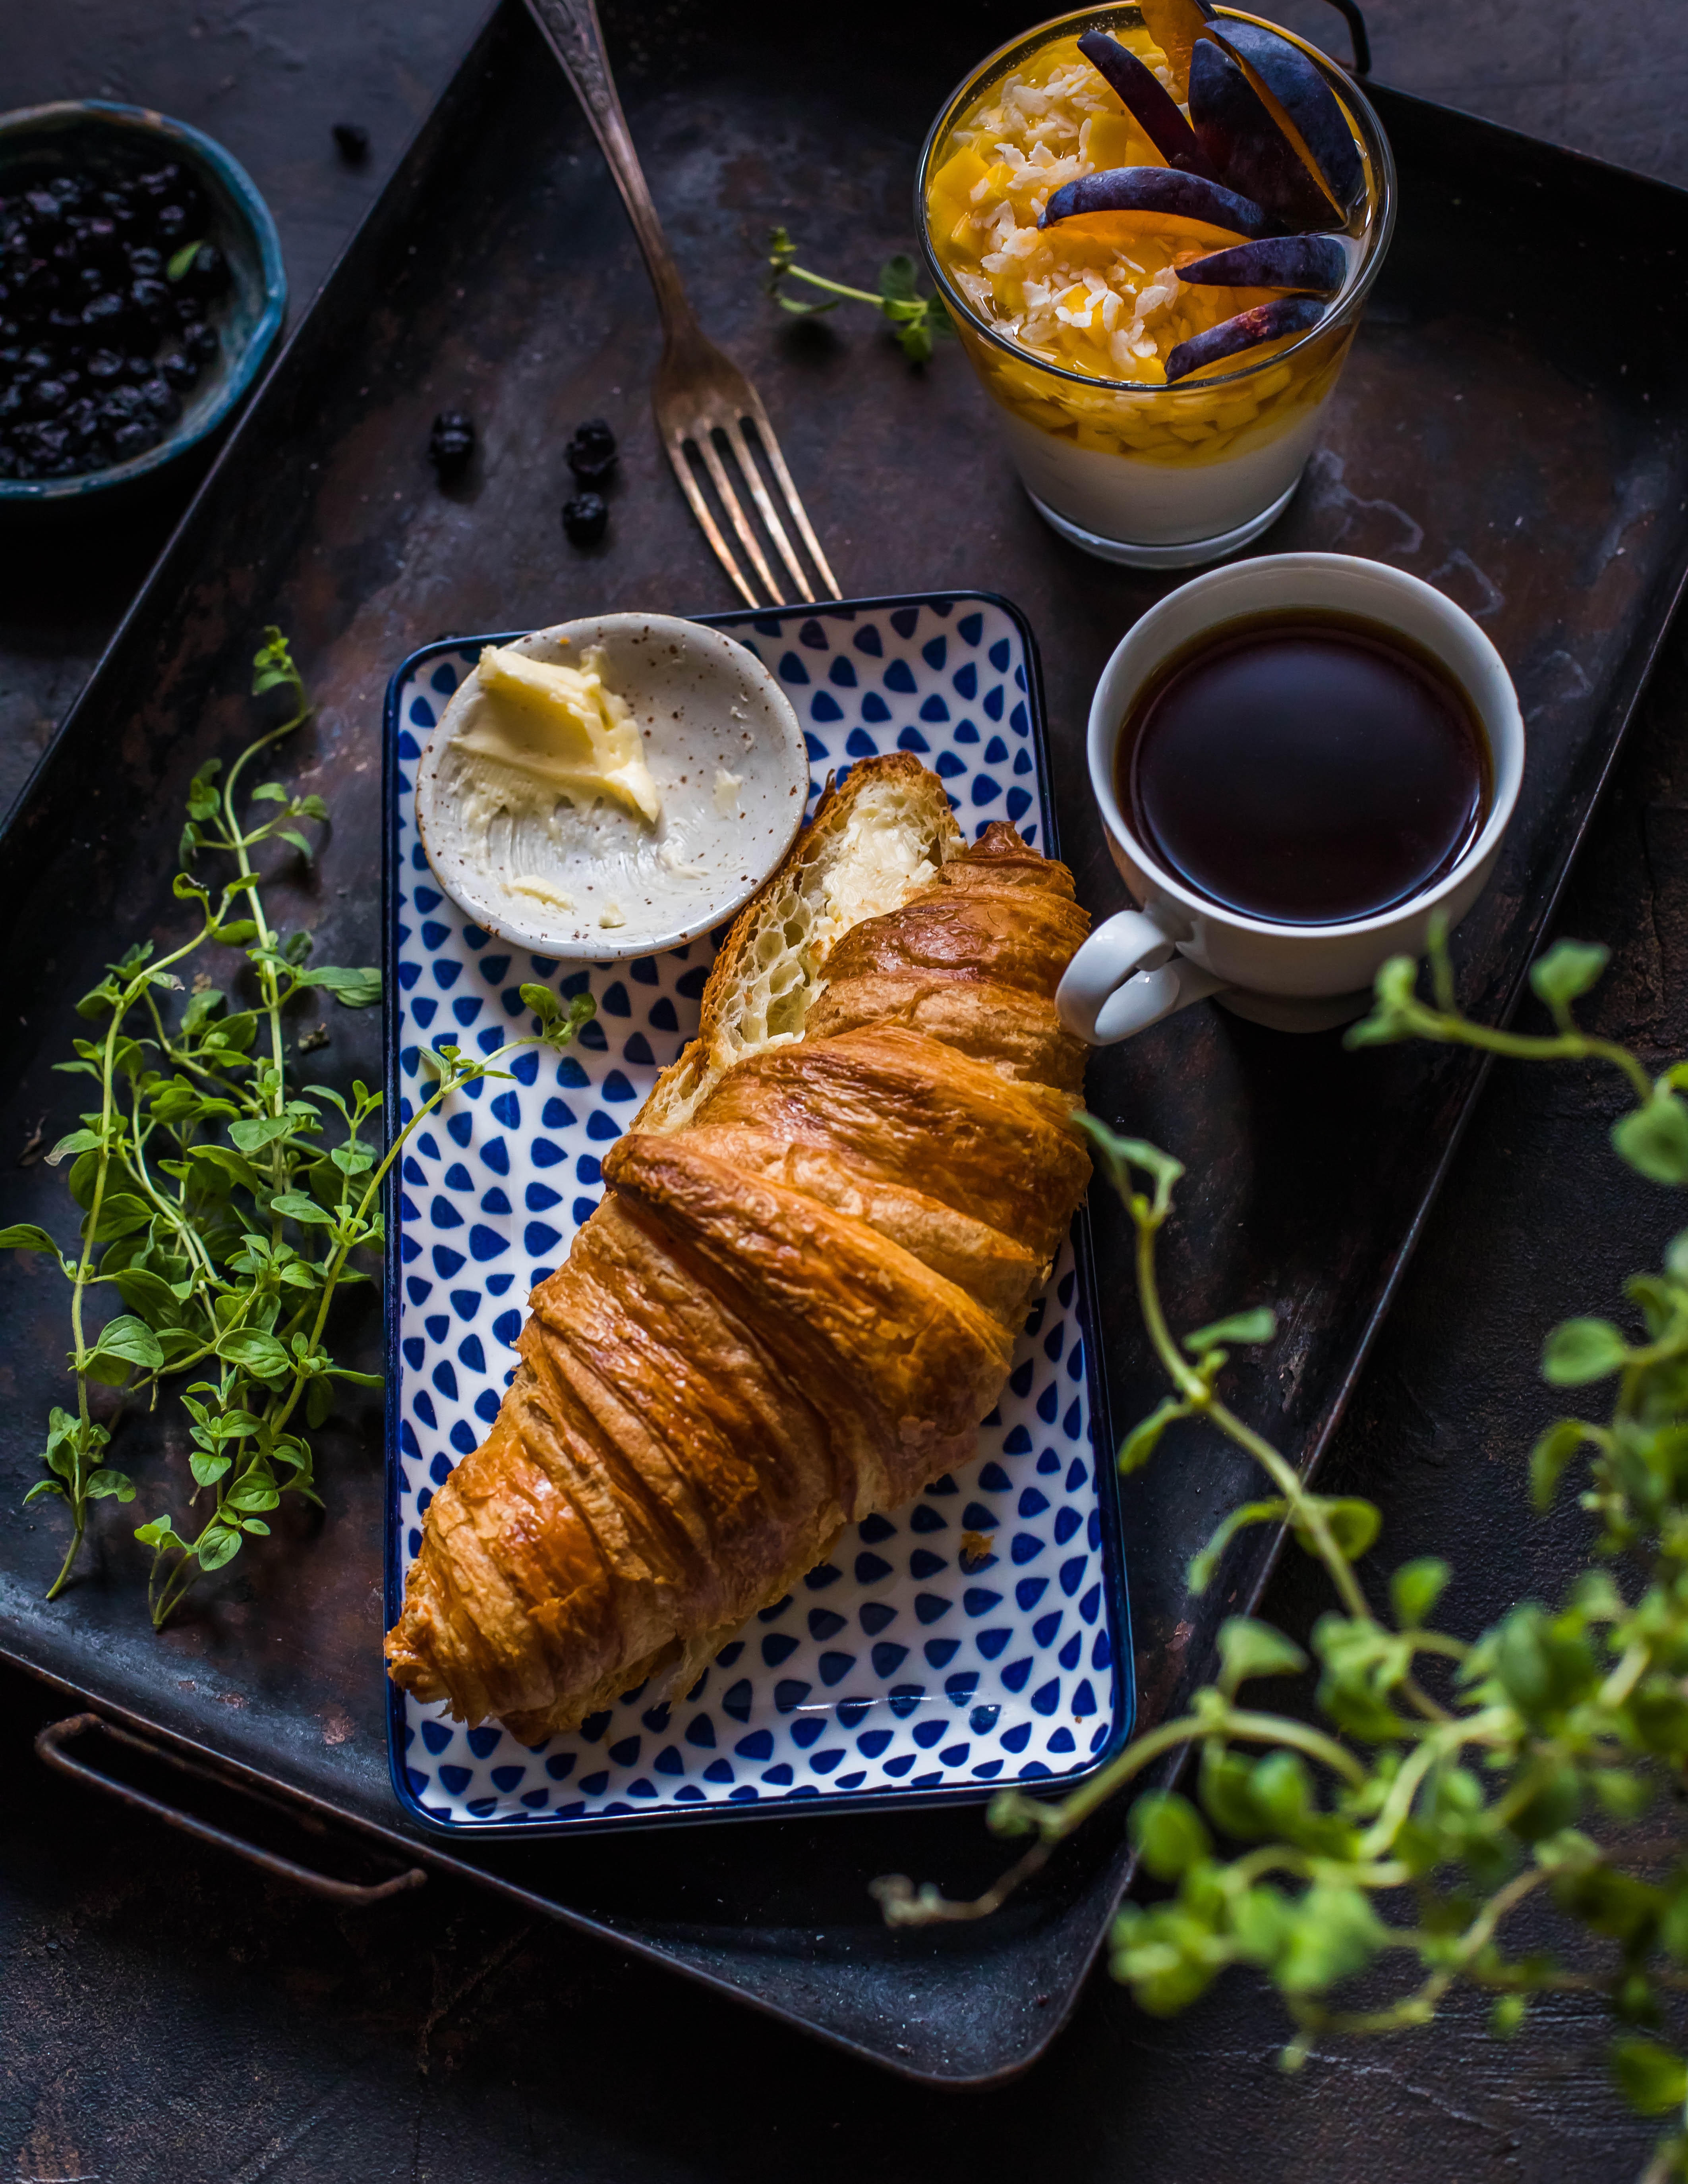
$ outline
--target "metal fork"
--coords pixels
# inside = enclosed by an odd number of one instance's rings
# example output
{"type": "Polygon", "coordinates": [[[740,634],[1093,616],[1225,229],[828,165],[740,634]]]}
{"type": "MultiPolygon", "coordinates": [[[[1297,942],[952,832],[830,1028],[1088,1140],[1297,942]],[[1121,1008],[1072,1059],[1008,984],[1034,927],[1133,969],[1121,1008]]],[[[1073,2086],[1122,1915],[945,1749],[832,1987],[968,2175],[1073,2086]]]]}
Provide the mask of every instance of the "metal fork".
{"type": "Polygon", "coordinates": [[[638,159],[612,76],[594,0],[527,0],[527,4],[584,109],[626,206],[653,285],[666,337],[651,397],[657,423],[682,489],[715,554],[746,602],[752,607],[781,604],[782,590],[723,460],[723,446],[734,460],[773,544],[803,601],[817,597],[752,454],[747,426],[827,595],[842,597],[785,464],[764,408],[752,382],[703,333],[684,290],[638,159]],[[764,593],[759,597],[733,554],[694,465],[696,455],[764,593]]]}

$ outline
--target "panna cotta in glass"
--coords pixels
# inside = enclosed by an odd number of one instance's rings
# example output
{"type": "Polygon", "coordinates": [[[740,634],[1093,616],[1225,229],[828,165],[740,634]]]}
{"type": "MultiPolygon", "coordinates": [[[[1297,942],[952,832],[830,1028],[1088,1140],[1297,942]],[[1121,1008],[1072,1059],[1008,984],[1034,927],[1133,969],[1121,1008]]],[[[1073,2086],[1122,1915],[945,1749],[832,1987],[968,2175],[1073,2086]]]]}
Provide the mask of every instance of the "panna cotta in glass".
{"type": "Polygon", "coordinates": [[[1281,513],[1298,483],[1394,227],[1394,170],[1386,138],[1365,96],[1339,67],[1288,32],[1232,9],[1204,10],[1193,0],[1145,0],[1057,18],[994,53],[959,86],[932,130],[921,160],[918,205],[924,248],[953,323],[998,413],[1023,482],[1041,514],[1066,538],[1104,558],[1143,566],[1189,566],[1245,545],[1281,513]]]}

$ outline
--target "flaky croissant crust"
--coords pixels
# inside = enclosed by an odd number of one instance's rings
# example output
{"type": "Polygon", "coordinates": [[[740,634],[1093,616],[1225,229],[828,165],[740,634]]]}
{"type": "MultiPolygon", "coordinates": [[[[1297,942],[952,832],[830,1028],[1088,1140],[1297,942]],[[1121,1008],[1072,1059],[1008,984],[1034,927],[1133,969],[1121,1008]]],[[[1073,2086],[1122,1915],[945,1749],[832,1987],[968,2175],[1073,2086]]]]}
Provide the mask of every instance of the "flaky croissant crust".
{"type": "Polygon", "coordinates": [[[534,1291],[516,1375],[492,1431],[433,1498],[387,1655],[394,1681],[472,1723],[493,1714],[530,1743],[567,1728],[654,1674],[653,1697],[685,1689],[745,1618],[823,1559],[842,1526],[899,1504],[975,1451],[977,1424],[999,1398],[1017,1333],[1087,1184],[1090,1166],[1071,1119],[1084,1055],[1055,1019],[1054,989],[1088,926],[1067,872],[998,822],[898,909],[855,925],[834,946],[801,1038],[733,1061],[679,1128],[650,1127],[662,1088],[603,1162],[607,1193],[561,1268],[534,1291]]]}

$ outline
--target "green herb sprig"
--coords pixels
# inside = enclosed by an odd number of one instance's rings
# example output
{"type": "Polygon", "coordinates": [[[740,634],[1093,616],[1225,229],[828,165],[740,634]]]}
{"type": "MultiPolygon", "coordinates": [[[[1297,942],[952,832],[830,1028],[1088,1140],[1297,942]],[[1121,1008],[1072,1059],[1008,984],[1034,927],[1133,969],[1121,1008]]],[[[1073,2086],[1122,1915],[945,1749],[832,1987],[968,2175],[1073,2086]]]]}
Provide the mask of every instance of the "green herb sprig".
{"type": "Polygon", "coordinates": [[[473,1078],[509,1075],[498,1066],[526,1045],[565,1045],[595,1009],[588,994],[563,1007],[546,987],[521,988],[539,1028],[478,1060],[446,1044],[420,1056],[434,1085],[383,1154],[378,1139],[383,1096],[355,1082],[349,1099],[330,1086],[293,1084],[286,1041],[289,1011],[305,994],[330,993],[342,1006],[361,1009],[380,1000],[378,970],[310,965],[310,935],[278,933],[266,911],[256,857],[273,844],[310,861],[314,850],[301,826],[327,822],[327,805],[271,780],[243,791],[247,770],[261,753],[299,728],[313,710],[282,633],[271,627],[254,662],[254,695],[284,689],[293,702],[287,717],[249,744],[220,782],[221,762],[209,760],[191,783],[174,894],[198,919],[191,936],[160,956],[149,941],[131,947],[76,1007],[99,1033],[74,1041],[75,1058],[55,1067],[94,1081],[99,1099],[47,1157],[71,1162],[69,1189],[85,1214],[74,1254],[32,1223],[0,1228],[0,1247],[45,1252],[69,1279],[75,1410],[51,1410],[42,1478],[25,1498],[66,1504],[72,1532],[50,1599],[70,1580],[95,1501],[135,1499],[136,1481],[106,1461],[116,1424],[94,1417],[89,1391],[95,1383],[121,1390],[118,1417],[138,1401],[154,1405],[165,1382],[179,1383],[195,1490],[181,1524],[168,1510],[140,1526],[134,1536],[153,1552],[148,1599],[154,1626],[167,1623],[195,1582],[265,1535],[284,1493],[319,1502],[310,1435],[328,1419],[342,1388],[383,1384],[337,1361],[327,1342],[330,1312],[340,1292],[372,1278],[355,1260],[382,1244],[381,1186],[421,1120],[473,1078]],[[187,991],[181,973],[208,944],[241,950],[247,967],[244,1002],[199,974],[187,991]],[[209,856],[234,866],[219,885],[196,876],[209,856]],[[107,1299],[125,1308],[100,1321],[107,1299]]]}
{"type": "MultiPolygon", "coordinates": [[[[1688,1987],[1688,1862],[1676,1827],[1674,1856],[1639,1858],[1620,1833],[1659,1797],[1688,1791],[1688,1230],[1627,1288],[1640,1330],[1593,1317],[1567,1321],[1546,1338],[1541,1372],[1554,1388],[1613,1384],[1607,1416],[1562,1418],[1529,1455],[1530,1496],[1545,1513],[1572,1462],[1586,1460],[1594,1562],[1556,1607],[1523,1602],[1473,1640],[1431,1621],[1451,1572],[1439,1557],[1410,1561],[1390,1574],[1387,1608],[1374,1607],[1356,1567],[1378,1540],[1381,1515],[1370,1501],[1314,1493],[1284,1456],[1221,1399],[1216,1387],[1232,1348],[1272,1340],[1273,1314],[1255,1308],[1178,1338],[1164,1316],[1155,1254],[1183,1167],[1166,1152],[1084,1117],[1100,1168],[1130,1212],[1143,1327],[1171,1390],[1121,1449],[1123,1472],[1147,1463],[1175,1421],[1202,1422],[1249,1454],[1266,1475],[1268,1492],[1229,1513],[1188,1569],[1192,1591],[1207,1590],[1232,1540],[1247,1526],[1282,1523],[1324,1569],[1335,1599],[1311,1630],[1312,1654],[1263,1620],[1230,1618],[1219,1634],[1219,1673],[1182,1717],[1156,1726],[1070,1796],[1047,1802],[1009,1790],[992,1800],[988,1825],[1029,1847],[992,1888],[966,1902],[892,1875],[873,1886],[891,1925],[975,1919],[996,1910],[1089,1815],[1156,1762],[1193,1748],[1194,1796],[1150,1790],[1132,1806],[1128,1830],[1165,1900],[1123,1907],[1111,1932],[1111,1969],[1147,2011],[1166,2015],[1188,2007],[1228,1966],[1249,1965],[1277,1985],[1295,2026],[1282,2059],[1296,2069],[1322,2035],[1391,2032],[1427,2024],[1458,1984],[1493,1995],[1492,2031],[1515,2036],[1536,1996],[1568,1990],[1603,1997],[1615,2025],[1610,2063],[1617,2087],[1639,2113],[1669,2118],[1644,2184],[1688,2175],[1688,2054],[1659,2036],[1666,1999],[1688,1987]],[[1560,1915],[1580,1945],[1575,1966],[1550,1951],[1509,1949],[1506,1922],[1537,1898],[1560,1915]],[[1245,1685],[1314,1671],[1317,1682],[1304,1716],[1249,1702],[1245,1685]]],[[[1629,1050],[1580,1031],[1571,1011],[1605,967],[1605,950],[1562,942],[1533,967],[1532,985],[1554,1019],[1554,1034],[1535,1039],[1477,1025],[1457,1010],[1444,934],[1433,933],[1428,1000],[1409,958],[1379,972],[1373,1013],[1348,1034],[1352,1047],[1422,1038],[1529,1060],[1603,1060],[1623,1072],[1636,1102],[1610,1133],[1619,1157],[1657,1184],[1688,1185],[1688,1064],[1653,1078],[1629,1050]]]]}
{"type": "Polygon", "coordinates": [[[868,304],[886,317],[902,350],[911,363],[924,364],[931,359],[936,340],[953,337],[953,326],[937,298],[919,293],[914,260],[905,254],[894,255],[880,268],[877,293],[840,283],[796,265],[796,246],[783,226],[770,230],[767,292],[787,312],[801,315],[819,315],[836,309],[840,301],[851,300],[868,304]],[[819,304],[788,296],[782,284],[792,279],[828,293],[833,300],[819,304]]]}

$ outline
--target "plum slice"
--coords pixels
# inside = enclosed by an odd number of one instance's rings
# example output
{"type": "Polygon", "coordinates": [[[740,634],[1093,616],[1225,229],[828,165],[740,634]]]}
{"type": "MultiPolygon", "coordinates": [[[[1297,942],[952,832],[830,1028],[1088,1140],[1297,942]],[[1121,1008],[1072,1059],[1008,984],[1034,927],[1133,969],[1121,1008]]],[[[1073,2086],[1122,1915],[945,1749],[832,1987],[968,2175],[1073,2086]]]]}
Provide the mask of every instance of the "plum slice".
{"type": "Polygon", "coordinates": [[[1350,216],[1365,195],[1365,174],[1360,152],[1339,101],[1316,66],[1294,44],[1260,25],[1227,19],[1222,28],[1222,41],[1265,88],[1268,107],[1274,99],[1282,112],[1273,118],[1288,125],[1320,181],[1344,214],[1350,216]]]}
{"type": "Polygon", "coordinates": [[[1231,247],[1177,268],[1179,280],[1193,284],[1280,288],[1327,297],[1339,293],[1346,277],[1349,259],[1341,242],[1327,235],[1269,237],[1231,247]]]}
{"type": "Polygon", "coordinates": [[[1093,31],[1079,37],[1079,50],[1110,86],[1171,167],[1216,182],[1218,178],[1182,113],[1151,71],[1137,57],[1109,35],[1093,31]]]}
{"type": "Polygon", "coordinates": [[[1325,305],[1314,298],[1283,297],[1242,312],[1175,347],[1167,357],[1165,370],[1169,385],[1209,365],[1262,343],[1311,329],[1324,314],[1325,305]]]}
{"type": "Polygon", "coordinates": [[[1336,225],[1337,216],[1330,201],[1249,81],[1241,64],[1211,38],[1201,40],[1191,58],[1188,104],[1193,129],[1205,154],[1227,187],[1256,201],[1295,230],[1317,230],[1336,225]]]}
{"type": "Polygon", "coordinates": [[[1139,0],[1139,10],[1145,27],[1165,56],[1181,92],[1188,86],[1193,49],[1214,20],[1214,11],[1205,0],[1139,0]]]}
{"type": "Polygon", "coordinates": [[[1182,218],[1253,238],[1278,232],[1279,224],[1262,207],[1221,184],[1171,168],[1136,166],[1109,170],[1082,177],[1058,189],[1050,197],[1038,225],[1046,227],[1076,215],[1111,212],[1139,212],[1182,218]]]}

